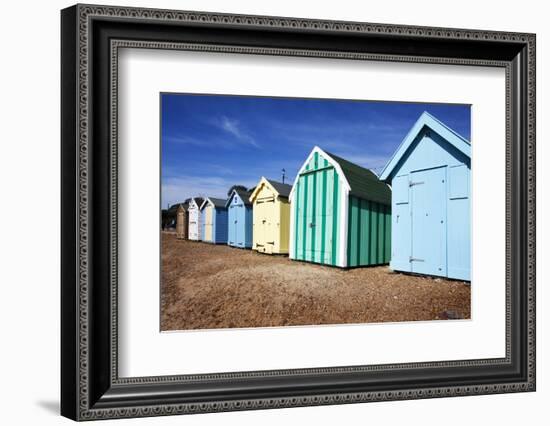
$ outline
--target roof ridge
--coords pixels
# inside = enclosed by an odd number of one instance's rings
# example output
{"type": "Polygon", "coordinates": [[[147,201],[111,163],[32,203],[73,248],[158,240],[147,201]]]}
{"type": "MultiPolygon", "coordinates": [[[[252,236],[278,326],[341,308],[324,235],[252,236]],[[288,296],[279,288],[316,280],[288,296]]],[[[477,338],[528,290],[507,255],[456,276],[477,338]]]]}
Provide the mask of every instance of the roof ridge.
{"type": "Polygon", "coordinates": [[[467,139],[459,133],[453,129],[433,115],[426,111],[424,111],[421,116],[423,115],[427,116],[432,119],[445,128],[451,132],[456,136],[461,139],[465,142],[471,145],[471,141],[467,139]]]}
{"type": "Polygon", "coordinates": [[[282,182],[272,179],[264,178],[271,183],[275,183],[283,185],[289,185],[289,184],[282,182]]]}
{"type": "Polygon", "coordinates": [[[381,180],[387,180],[390,176],[400,160],[407,152],[409,148],[412,144],[425,128],[427,128],[436,133],[448,143],[453,146],[465,156],[471,157],[471,142],[465,138],[447,125],[426,111],[424,111],[411,127],[382,170],[379,175],[381,180]]]}
{"type": "Polygon", "coordinates": [[[332,157],[336,160],[337,159],[344,162],[348,163],[354,166],[365,170],[369,172],[375,177],[377,177],[376,175],[370,168],[362,166],[358,164],[348,160],[344,158],[334,154],[328,151],[323,150],[326,154],[332,157]]]}
{"type": "Polygon", "coordinates": [[[370,168],[364,167],[332,153],[321,149],[328,156],[339,165],[341,170],[349,184],[350,188],[350,193],[361,198],[385,204],[391,204],[391,193],[387,185],[382,181],[378,177],[370,168]]]}
{"type": "Polygon", "coordinates": [[[234,194],[237,194],[241,199],[245,205],[251,205],[249,198],[250,190],[245,190],[241,189],[233,188],[233,190],[225,201],[225,206],[227,206],[230,204],[232,197],[233,199],[234,194]]]}

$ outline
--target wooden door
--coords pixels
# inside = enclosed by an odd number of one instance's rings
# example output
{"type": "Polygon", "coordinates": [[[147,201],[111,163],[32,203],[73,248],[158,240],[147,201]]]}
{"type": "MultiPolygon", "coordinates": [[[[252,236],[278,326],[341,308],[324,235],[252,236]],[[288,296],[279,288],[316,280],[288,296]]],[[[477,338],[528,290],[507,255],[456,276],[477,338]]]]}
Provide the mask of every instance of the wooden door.
{"type": "Polygon", "coordinates": [[[205,241],[211,242],[214,241],[213,234],[213,206],[209,205],[205,207],[205,241]]]}
{"type": "Polygon", "coordinates": [[[412,242],[410,262],[412,272],[432,275],[447,276],[446,239],[446,168],[439,168],[414,172],[410,176],[411,202],[411,228],[412,242]]]}
{"type": "Polygon", "coordinates": [[[274,241],[275,236],[272,229],[274,206],[275,201],[273,197],[265,197],[257,201],[255,208],[257,211],[255,212],[254,233],[255,233],[254,237],[256,249],[262,252],[269,253],[273,253],[274,241]]]}
{"type": "Polygon", "coordinates": [[[176,226],[176,235],[178,239],[183,239],[187,238],[186,221],[186,212],[182,209],[178,209],[177,213],[176,226]]]}
{"type": "Polygon", "coordinates": [[[199,238],[199,224],[200,212],[195,208],[191,209],[190,208],[188,212],[189,216],[189,239],[194,240],[198,240],[199,238]]]}
{"type": "Polygon", "coordinates": [[[237,218],[237,206],[231,203],[228,210],[228,244],[234,246],[235,246],[237,242],[236,238],[237,218]]]}

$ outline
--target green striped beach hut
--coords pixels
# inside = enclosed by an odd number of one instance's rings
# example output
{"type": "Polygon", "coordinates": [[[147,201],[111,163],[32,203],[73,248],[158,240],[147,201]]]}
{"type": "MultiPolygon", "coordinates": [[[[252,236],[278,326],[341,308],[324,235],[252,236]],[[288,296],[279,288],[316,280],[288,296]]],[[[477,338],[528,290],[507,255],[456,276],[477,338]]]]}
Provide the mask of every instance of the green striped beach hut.
{"type": "Polygon", "coordinates": [[[389,263],[391,250],[391,191],[389,186],[383,182],[371,171],[325,151],[316,146],[299,170],[290,193],[291,207],[291,219],[289,255],[291,259],[336,266],[343,268],[384,264],[389,263]]]}

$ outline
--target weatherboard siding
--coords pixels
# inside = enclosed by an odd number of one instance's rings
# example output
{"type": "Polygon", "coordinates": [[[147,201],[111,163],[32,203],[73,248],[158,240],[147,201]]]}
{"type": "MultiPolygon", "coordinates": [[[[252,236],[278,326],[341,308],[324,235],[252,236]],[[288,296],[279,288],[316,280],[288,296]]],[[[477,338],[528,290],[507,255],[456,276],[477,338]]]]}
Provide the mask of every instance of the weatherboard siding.
{"type": "Polygon", "coordinates": [[[252,205],[246,205],[237,193],[234,192],[228,204],[228,223],[227,227],[228,231],[227,241],[228,245],[241,248],[250,248],[252,244],[252,205]]]}
{"type": "Polygon", "coordinates": [[[391,207],[356,197],[350,195],[348,214],[348,224],[349,228],[348,235],[347,266],[352,267],[385,264],[389,262],[390,258],[391,236],[391,207]]]}
{"type": "Polygon", "coordinates": [[[253,249],[261,252],[270,254],[276,252],[273,242],[275,238],[272,228],[274,223],[277,223],[278,219],[278,215],[275,203],[276,203],[276,195],[265,185],[259,192],[254,202],[253,209],[253,249]]]}
{"type": "Polygon", "coordinates": [[[206,210],[204,209],[202,209],[200,213],[200,241],[207,241],[206,238],[206,210]]]}
{"type": "Polygon", "coordinates": [[[295,217],[294,248],[293,253],[294,259],[338,266],[339,241],[340,233],[338,224],[339,212],[339,192],[341,185],[338,173],[328,161],[317,153],[314,153],[312,159],[306,166],[299,178],[295,190],[296,205],[294,209],[295,217]]]}
{"type": "Polygon", "coordinates": [[[209,205],[204,208],[204,219],[205,217],[204,224],[204,241],[211,242],[213,241],[213,234],[214,220],[215,218],[213,214],[213,208],[209,205]]]}
{"type": "Polygon", "coordinates": [[[201,229],[202,231],[201,222],[201,213],[199,208],[193,200],[190,205],[188,209],[189,223],[188,231],[189,239],[197,241],[201,239],[201,229]]]}
{"type": "Polygon", "coordinates": [[[363,168],[315,147],[299,171],[291,193],[292,219],[290,234],[292,240],[290,254],[292,259],[340,267],[351,267],[387,264],[390,258],[391,236],[391,189],[377,178],[370,170],[363,168]],[[351,178],[353,185],[348,182],[351,178]]]}
{"type": "Polygon", "coordinates": [[[253,211],[252,207],[247,207],[245,211],[245,219],[246,223],[245,230],[245,247],[250,248],[251,248],[252,244],[252,237],[253,231],[252,227],[253,219],[253,211]]]}
{"type": "Polygon", "coordinates": [[[200,239],[204,242],[219,244],[227,244],[228,226],[228,216],[227,209],[223,207],[217,207],[210,202],[202,207],[200,215],[201,217],[200,223],[201,233],[200,239]]]}
{"type": "Polygon", "coordinates": [[[188,239],[188,215],[187,211],[183,206],[179,206],[177,211],[176,220],[176,237],[179,239],[188,239]]]}
{"type": "Polygon", "coordinates": [[[381,174],[381,178],[392,184],[392,206],[393,210],[392,227],[392,250],[390,266],[393,270],[453,278],[470,281],[471,277],[471,150],[470,143],[438,120],[428,114],[424,113],[413,127],[381,174]]]}
{"type": "Polygon", "coordinates": [[[277,253],[288,253],[289,249],[290,222],[290,213],[291,215],[290,203],[286,200],[278,200],[278,208],[277,208],[279,219],[280,228],[278,232],[280,238],[277,238],[275,248],[277,253]]]}
{"type": "Polygon", "coordinates": [[[228,236],[228,213],[226,209],[216,208],[213,211],[214,222],[213,231],[213,242],[217,244],[227,244],[228,236]]]}
{"type": "MultiPolygon", "coordinates": [[[[252,194],[249,200],[252,204],[252,249],[268,254],[287,254],[289,250],[290,211],[291,212],[289,200],[286,196],[281,196],[269,180],[262,177],[252,194]]],[[[283,185],[277,182],[274,182],[279,185],[283,185]]],[[[288,190],[291,188],[287,184],[288,190]]]]}

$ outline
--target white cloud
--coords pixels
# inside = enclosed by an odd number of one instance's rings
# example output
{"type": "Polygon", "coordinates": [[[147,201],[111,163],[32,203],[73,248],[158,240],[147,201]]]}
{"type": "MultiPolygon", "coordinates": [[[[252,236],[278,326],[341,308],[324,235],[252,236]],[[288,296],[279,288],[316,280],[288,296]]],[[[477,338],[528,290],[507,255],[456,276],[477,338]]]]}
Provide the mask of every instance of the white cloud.
{"type": "Polygon", "coordinates": [[[185,136],[167,136],[162,139],[162,142],[167,143],[198,146],[204,146],[204,141],[200,140],[196,138],[185,136]]]}
{"type": "Polygon", "coordinates": [[[240,141],[251,145],[255,147],[259,147],[258,143],[257,143],[253,137],[244,130],[238,120],[231,119],[223,115],[217,122],[218,127],[230,134],[240,141]]]}

